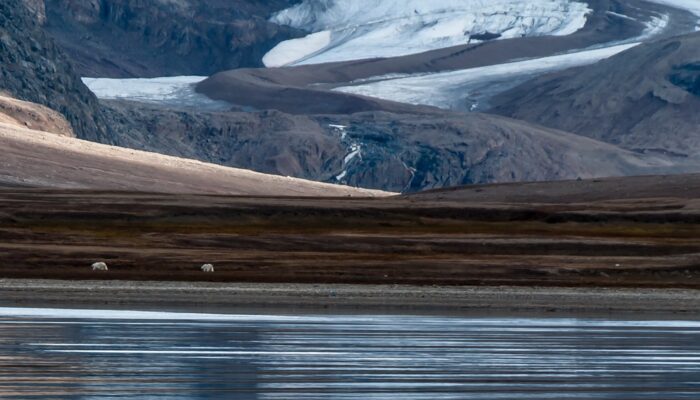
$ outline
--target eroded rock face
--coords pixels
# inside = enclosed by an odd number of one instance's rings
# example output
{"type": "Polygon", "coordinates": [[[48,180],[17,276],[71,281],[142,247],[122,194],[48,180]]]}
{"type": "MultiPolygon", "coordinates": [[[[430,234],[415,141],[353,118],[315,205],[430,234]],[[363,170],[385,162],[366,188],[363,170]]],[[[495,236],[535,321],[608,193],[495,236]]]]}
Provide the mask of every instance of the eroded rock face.
{"type": "Polygon", "coordinates": [[[593,65],[552,74],[535,79],[500,95],[492,101],[496,113],[575,133],[618,145],[637,152],[670,154],[683,158],[700,158],[700,57],[700,32],[641,45],[593,65]]]}
{"type": "Polygon", "coordinates": [[[46,13],[44,0],[23,0],[23,1],[30,12],[36,16],[38,23],[43,25],[46,20],[46,13]]]}
{"type": "Polygon", "coordinates": [[[273,111],[249,113],[242,112],[209,113],[180,110],[174,110],[125,101],[102,101],[110,115],[110,121],[118,132],[114,137],[114,143],[120,146],[140,149],[262,172],[328,182],[342,167],[342,161],[347,149],[337,137],[330,134],[311,118],[304,116],[295,116],[273,111]]]}
{"type": "MultiPolygon", "coordinates": [[[[100,19],[100,15],[102,10],[102,2],[99,0],[94,0],[72,1],[62,1],[62,6],[67,14],[77,22],[86,25],[97,23],[100,19]]],[[[53,4],[50,1],[49,4],[53,4]]]]}
{"type": "Polygon", "coordinates": [[[292,0],[255,1],[251,0],[46,0],[48,20],[46,27],[49,32],[67,52],[81,76],[98,77],[147,77],[181,75],[210,75],[218,71],[235,68],[260,66],[263,55],[279,42],[303,34],[295,29],[276,25],[266,21],[269,15],[296,2],[292,0]]]}
{"type": "Polygon", "coordinates": [[[121,146],[147,150],[267,173],[397,192],[411,192],[427,189],[477,183],[554,180],[674,171],[655,169],[645,158],[609,145],[571,134],[550,130],[501,117],[478,114],[465,115],[448,113],[438,115],[404,114],[374,112],[329,116],[290,115],[278,111],[209,113],[161,108],[127,101],[105,101],[115,133],[114,143],[121,146]]]}
{"type": "Polygon", "coordinates": [[[60,113],[70,122],[76,135],[82,138],[94,140],[108,140],[107,127],[102,123],[100,107],[96,98],[83,84],[72,68],[70,63],[63,53],[44,32],[36,20],[36,16],[30,12],[23,0],[2,0],[0,5],[0,90],[14,98],[40,104],[60,113]]]}
{"type": "Polygon", "coordinates": [[[62,115],[46,107],[34,103],[26,102],[0,95],[0,122],[34,130],[52,133],[61,136],[74,137],[73,131],[70,125],[62,115]]]}
{"type": "Polygon", "coordinates": [[[673,84],[694,95],[700,97],[700,62],[692,63],[681,65],[674,67],[669,79],[673,84]]]}

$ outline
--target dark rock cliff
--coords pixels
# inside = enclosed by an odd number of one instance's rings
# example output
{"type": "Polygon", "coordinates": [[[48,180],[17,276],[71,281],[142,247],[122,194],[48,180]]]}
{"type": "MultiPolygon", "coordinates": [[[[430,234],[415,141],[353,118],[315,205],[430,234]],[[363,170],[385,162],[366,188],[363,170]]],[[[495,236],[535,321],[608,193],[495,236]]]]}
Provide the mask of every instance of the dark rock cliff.
{"type": "Polygon", "coordinates": [[[294,4],[297,0],[254,1],[250,0],[46,0],[47,30],[67,52],[81,76],[100,77],[147,77],[181,75],[210,75],[218,71],[236,68],[261,66],[262,56],[279,42],[302,34],[297,30],[272,24],[266,20],[272,13],[294,4]]]}
{"type": "Polygon", "coordinates": [[[25,3],[21,0],[2,0],[0,4],[0,89],[15,98],[44,105],[64,115],[71,124],[76,135],[86,139],[108,141],[107,128],[102,119],[99,103],[93,94],[83,84],[60,49],[43,31],[40,25],[40,14],[33,13],[25,6],[33,3],[25,3]]]}
{"type": "Polygon", "coordinates": [[[369,188],[410,192],[426,189],[476,183],[553,180],[677,171],[659,167],[646,158],[590,139],[500,117],[481,114],[462,115],[451,113],[426,115],[374,112],[329,116],[291,115],[276,111],[207,113],[188,110],[175,110],[126,101],[104,101],[111,124],[117,132],[114,137],[117,145],[190,158],[268,173],[369,188]]]}
{"type": "Polygon", "coordinates": [[[700,33],[687,35],[641,45],[593,65],[569,70],[537,78],[499,96],[491,102],[495,105],[493,112],[598,139],[640,152],[674,154],[678,156],[700,158],[700,63],[700,33]]]}

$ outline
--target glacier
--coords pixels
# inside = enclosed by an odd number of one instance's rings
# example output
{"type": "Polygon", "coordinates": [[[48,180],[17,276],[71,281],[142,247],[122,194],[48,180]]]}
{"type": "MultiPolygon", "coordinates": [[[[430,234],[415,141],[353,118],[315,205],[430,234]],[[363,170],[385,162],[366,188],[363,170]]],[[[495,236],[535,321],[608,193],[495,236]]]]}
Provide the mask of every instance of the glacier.
{"type": "Polygon", "coordinates": [[[469,111],[482,111],[489,108],[488,101],[493,95],[510,89],[538,75],[594,63],[636,46],[660,34],[668,26],[669,18],[666,14],[647,21],[647,26],[640,36],[624,41],[607,43],[598,47],[588,48],[547,57],[516,61],[507,63],[474,68],[433,73],[415,74],[393,74],[368,78],[335,88],[336,91],[378,98],[417,105],[426,105],[446,109],[469,111]]]}
{"type": "Polygon", "coordinates": [[[177,76],[173,77],[120,79],[106,78],[82,78],[83,83],[100,99],[111,100],[126,100],[177,107],[191,107],[211,111],[222,111],[230,109],[231,105],[225,102],[213,100],[195,91],[195,85],[208,78],[204,76],[177,76]]]}
{"type": "Polygon", "coordinates": [[[333,90],[411,104],[433,106],[445,109],[459,109],[473,111],[482,110],[485,105],[480,102],[496,93],[513,87],[538,74],[594,63],[624,51],[639,44],[639,42],[626,44],[523,61],[438,73],[406,75],[402,77],[392,76],[387,79],[380,77],[373,78],[377,82],[340,87],[333,90]]]}
{"type": "Polygon", "coordinates": [[[297,28],[310,32],[306,37],[282,42],[264,56],[263,61],[267,67],[275,67],[345,61],[383,57],[393,57],[419,53],[431,50],[477,42],[487,37],[510,38],[526,36],[557,35],[569,35],[581,29],[585,24],[590,10],[586,3],[568,0],[443,0],[439,1],[423,0],[305,0],[301,3],[274,14],[271,18],[272,22],[297,28]]]}

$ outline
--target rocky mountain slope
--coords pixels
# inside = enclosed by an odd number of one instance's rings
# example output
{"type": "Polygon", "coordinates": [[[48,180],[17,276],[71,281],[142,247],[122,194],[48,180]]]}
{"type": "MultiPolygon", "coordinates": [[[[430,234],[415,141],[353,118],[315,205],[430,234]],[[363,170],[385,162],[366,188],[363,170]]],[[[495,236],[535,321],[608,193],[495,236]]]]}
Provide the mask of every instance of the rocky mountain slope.
{"type": "MultiPolygon", "coordinates": [[[[374,192],[337,185],[329,185],[283,177],[274,177],[257,173],[106,145],[128,141],[119,134],[137,128],[147,136],[149,127],[140,121],[111,119],[112,113],[97,100],[72,69],[67,58],[39,26],[40,15],[35,8],[24,8],[29,4],[19,0],[8,0],[0,3],[0,123],[0,146],[4,150],[0,167],[0,185],[11,185],[103,189],[122,189],[152,191],[271,195],[370,195],[374,192]],[[78,140],[72,136],[93,141],[78,140]]],[[[142,149],[147,140],[140,143],[127,143],[142,149]]]]}
{"type": "Polygon", "coordinates": [[[119,101],[104,101],[111,123],[118,132],[115,136],[115,144],[124,147],[135,148],[242,168],[247,168],[262,172],[322,181],[330,180],[334,173],[342,170],[342,160],[346,153],[346,148],[340,141],[309,117],[290,115],[275,111],[251,112],[200,112],[189,110],[176,110],[133,102],[119,101]]]}
{"type": "Polygon", "coordinates": [[[204,113],[185,110],[175,110],[124,101],[103,102],[109,108],[110,122],[118,131],[115,144],[269,173],[392,191],[412,191],[472,183],[555,180],[620,175],[683,172],[693,168],[671,163],[662,156],[636,154],[598,141],[505,118],[481,114],[436,113],[408,114],[381,112],[368,112],[349,115],[291,115],[276,111],[204,113]]]}
{"type": "Polygon", "coordinates": [[[37,22],[40,24],[44,24],[46,21],[46,13],[45,0],[23,0],[25,5],[32,15],[33,14],[36,18],[37,22]]]}
{"type": "MultiPolygon", "coordinates": [[[[224,112],[204,112],[196,108],[162,107],[127,101],[96,101],[68,66],[69,62],[38,27],[41,14],[13,10],[12,45],[1,49],[0,54],[11,61],[19,54],[28,68],[3,68],[9,93],[47,106],[65,115],[77,137],[102,143],[155,152],[272,174],[393,191],[414,191],[462,184],[538,180],[553,180],[626,175],[697,171],[698,161],[664,154],[640,154],[600,141],[499,116],[459,113],[387,102],[313,88],[312,82],[304,80],[314,72],[310,68],[277,70],[279,82],[269,82],[270,92],[260,96],[261,110],[290,99],[301,110],[265,111],[246,108],[224,112]],[[317,97],[316,93],[332,93],[342,101],[334,102],[335,98],[317,97]],[[294,71],[303,71],[301,82],[295,83],[294,71]],[[347,98],[356,102],[345,110],[347,98]],[[297,85],[298,92],[288,92],[297,85]],[[307,104],[320,104],[320,109],[307,104]]],[[[47,3],[48,28],[57,21],[54,7],[61,6],[82,24],[100,24],[105,21],[136,23],[141,20],[176,12],[181,16],[205,6],[197,2],[159,1],[145,12],[135,13],[136,7],[146,7],[145,3],[133,3],[128,0],[51,3],[47,3]]],[[[243,18],[248,12],[257,14],[281,1],[264,5],[241,2],[236,10],[243,18]]],[[[217,1],[209,4],[207,10],[219,10],[221,15],[210,17],[220,22],[231,3],[217,1]]],[[[262,75],[239,81],[251,85],[250,93],[257,93],[266,77],[262,75]]],[[[486,49],[517,45],[503,40],[496,46],[479,46],[464,53],[489,54],[486,49]]],[[[606,18],[590,19],[585,31],[596,31],[595,26],[613,28],[606,18]]],[[[163,61],[172,55],[167,48],[178,40],[162,39],[163,61]]],[[[175,18],[165,22],[161,34],[183,21],[175,18]]],[[[103,34],[112,39],[124,31],[106,29],[103,34]]],[[[419,65],[422,60],[411,56],[406,65],[419,65]]],[[[628,26],[623,36],[637,32],[638,26],[628,26]]],[[[143,39],[151,36],[137,29],[134,35],[143,39]]],[[[452,61],[479,58],[455,55],[452,61]]],[[[584,40],[608,37],[610,32],[584,40]]],[[[143,44],[133,47],[143,51],[149,44],[143,44]]],[[[323,70],[326,76],[334,75],[332,70],[323,70]]],[[[677,82],[689,81],[684,74],[677,82]]],[[[206,84],[215,84],[217,79],[209,79],[206,84]]],[[[147,62],[143,68],[151,68],[154,64],[147,62]]],[[[439,52],[429,56],[441,58],[439,52]]],[[[8,0],[17,6],[19,0],[8,0]]]]}
{"type": "Polygon", "coordinates": [[[248,0],[156,0],[152,1],[132,0],[46,0],[47,30],[67,52],[81,76],[98,77],[149,77],[179,75],[209,75],[222,70],[241,67],[259,66],[263,55],[282,40],[301,35],[296,29],[276,25],[267,21],[268,15],[294,4],[295,0],[252,1],[248,0]]]}
{"type": "Polygon", "coordinates": [[[75,136],[71,126],[65,118],[60,114],[44,106],[29,102],[22,101],[9,97],[0,95],[0,122],[12,125],[19,127],[53,133],[57,135],[71,137],[75,136]]]}
{"type": "MultiPolygon", "coordinates": [[[[700,204],[697,200],[700,196],[700,174],[690,174],[624,177],[554,182],[534,182],[471,186],[440,189],[407,195],[411,199],[421,201],[441,201],[479,203],[485,202],[498,203],[517,203],[554,204],[597,202],[609,202],[611,207],[616,202],[632,202],[644,199],[648,201],[655,199],[660,202],[673,198],[686,200],[688,209],[697,208],[700,204]]],[[[660,205],[659,212],[664,207],[660,205]]]]}
{"type": "Polygon", "coordinates": [[[246,170],[223,167],[196,161],[99,144],[0,122],[0,147],[3,151],[0,167],[0,186],[18,186],[102,190],[130,190],[146,192],[279,196],[381,196],[389,194],[337,185],[331,185],[291,178],[261,174],[246,170]]]}
{"type": "Polygon", "coordinates": [[[595,65],[569,70],[535,79],[497,97],[494,101],[493,112],[598,139],[640,152],[656,152],[674,154],[679,156],[700,158],[700,59],[700,32],[639,46],[595,65]]]}
{"type": "Polygon", "coordinates": [[[39,15],[31,14],[26,4],[39,4],[34,2],[25,3],[21,0],[3,0],[0,5],[0,90],[14,98],[44,105],[64,115],[71,125],[76,135],[82,138],[94,140],[109,140],[107,128],[101,118],[100,106],[96,98],[83,84],[74,72],[68,59],[47,35],[38,24],[39,15]]]}
{"type": "Polygon", "coordinates": [[[576,4],[586,10],[583,27],[572,34],[560,35],[554,27],[577,19],[563,18],[577,7],[567,2],[534,3],[524,8],[522,2],[503,0],[496,2],[444,2],[437,5],[421,0],[406,2],[363,0],[363,2],[306,2],[277,14],[274,20],[314,30],[325,29],[311,35],[331,31],[331,43],[304,58],[304,46],[297,39],[279,44],[284,50],[279,56],[297,57],[300,64],[281,68],[247,68],[221,72],[198,83],[197,92],[244,107],[259,109],[271,108],[295,114],[331,113],[336,114],[369,111],[413,112],[404,104],[425,105],[462,111],[483,111],[488,109],[491,96],[545,73],[594,63],[644,41],[695,31],[699,17],[683,10],[635,0],[591,0],[576,4]],[[477,26],[495,32],[510,27],[499,40],[469,42],[464,35],[477,26]],[[373,51],[384,56],[379,58],[315,64],[327,60],[370,57],[373,51]],[[404,47],[394,48],[386,43],[399,37],[404,47]],[[377,8],[364,14],[362,5],[374,4],[377,8]],[[416,53],[393,58],[394,51],[416,53]],[[525,37],[510,36],[524,29],[525,37]],[[359,27],[353,24],[357,21],[371,22],[359,27]],[[421,49],[444,46],[424,53],[421,49]],[[405,8],[408,3],[416,8],[405,8]]]}

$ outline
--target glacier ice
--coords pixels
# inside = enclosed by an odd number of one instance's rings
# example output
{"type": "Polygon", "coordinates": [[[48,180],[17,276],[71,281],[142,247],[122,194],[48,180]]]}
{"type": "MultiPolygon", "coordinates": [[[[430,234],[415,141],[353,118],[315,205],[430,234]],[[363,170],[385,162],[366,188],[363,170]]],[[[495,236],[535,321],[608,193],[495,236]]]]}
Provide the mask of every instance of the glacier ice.
{"type": "Polygon", "coordinates": [[[179,107],[194,107],[211,111],[226,110],[231,108],[230,104],[220,101],[213,100],[195,91],[194,86],[208,77],[202,76],[177,76],[173,77],[121,79],[105,78],[82,78],[83,83],[100,99],[117,99],[135,101],[179,107]]]}
{"type": "Polygon", "coordinates": [[[331,41],[331,32],[326,30],[310,34],[302,38],[294,39],[285,41],[276,46],[274,51],[268,52],[263,58],[264,65],[269,67],[280,66],[287,64],[301,58],[307,57],[320,51],[330,45],[331,41]]]}
{"type": "MultiPolygon", "coordinates": [[[[384,81],[381,77],[375,77],[376,81],[371,83],[340,87],[334,90],[406,103],[426,105],[449,109],[464,108],[463,101],[470,96],[470,93],[488,86],[507,85],[513,86],[521,82],[522,77],[526,78],[534,75],[594,63],[640,44],[637,42],[621,45],[523,61],[438,73],[405,75],[401,78],[394,75],[384,81]]],[[[470,104],[465,107],[473,110],[470,104]]]]}
{"type": "Polygon", "coordinates": [[[99,78],[82,78],[83,82],[100,98],[111,99],[127,98],[132,99],[141,99],[145,100],[170,98],[177,97],[179,91],[189,86],[200,82],[207,78],[203,76],[179,76],[177,77],[147,78],[125,79],[99,78]]]}
{"type": "Polygon", "coordinates": [[[282,42],[263,57],[265,65],[271,67],[343,61],[381,57],[391,57],[417,53],[474,42],[483,35],[496,36],[503,38],[545,35],[566,35],[574,33],[585,25],[587,14],[591,11],[585,3],[571,0],[440,0],[306,0],[301,3],[272,15],[271,21],[312,32],[308,37],[282,42]]]}
{"type": "Polygon", "coordinates": [[[653,18],[646,23],[647,27],[640,36],[628,40],[608,43],[600,46],[547,57],[517,61],[495,65],[434,73],[404,74],[392,74],[367,78],[333,90],[411,104],[435,106],[440,108],[479,111],[483,108],[488,108],[488,99],[495,94],[512,88],[532,77],[541,74],[594,63],[624,51],[660,34],[668,26],[669,18],[666,14],[653,18]]]}

